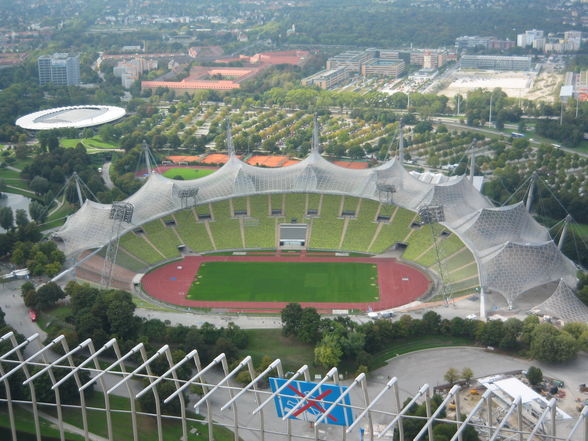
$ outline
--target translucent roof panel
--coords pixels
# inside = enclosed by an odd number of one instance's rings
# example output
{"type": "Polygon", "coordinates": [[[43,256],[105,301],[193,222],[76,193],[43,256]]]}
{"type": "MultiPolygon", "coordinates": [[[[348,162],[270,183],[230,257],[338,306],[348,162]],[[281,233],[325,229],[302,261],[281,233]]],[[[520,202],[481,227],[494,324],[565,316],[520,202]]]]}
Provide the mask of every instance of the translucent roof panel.
{"type": "Polygon", "coordinates": [[[496,291],[504,295],[510,306],[518,296],[532,288],[540,286],[553,281],[563,279],[570,284],[575,284],[575,265],[563,255],[552,240],[544,243],[532,244],[524,244],[511,242],[486,250],[478,255],[480,272],[481,286],[496,291]]]}
{"type": "Polygon", "coordinates": [[[457,180],[433,186],[427,198],[423,201],[423,205],[443,205],[445,212],[446,221],[450,226],[463,217],[479,209],[492,207],[489,201],[480,193],[475,189],[471,183],[464,175],[457,180]]]}
{"type": "Polygon", "coordinates": [[[528,212],[522,202],[510,206],[495,208],[484,208],[459,220],[454,229],[459,233],[460,237],[475,249],[481,250],[501,244],[507,241],[525,243],[538,243],[550,240],[548,230],[536,222],[528,212]]]}
{"type": "Polygon", "coordinates": [[[569,286],[561,279],[554,293],[549,298],[535,308],[544,314],[562,319],[566,322],[588,322],[588,307],[580,300],[569,286]]]}
{"type": "MultiPolygon", "coordinates": [[[[121,227],[121,234],[149,221],[179,210],[190,204],[203,204],[233,197],[267,193],[286,193],[303,192],[347,195],[387,202],[415,211],[426,205],[443,205],[447,224],[468,246],[476,258],[482,285],[503,294],[511,306],[518,296],[531,288],[562,278],[572,285],[575,279],[575,267],[550,240],[548,232],[529,215],[521,203],[496,209],[465,177],[459,177],[435,184],[422,181],[413,176],[395,159],[376,167],[358,170],[342,168],[321,157],[315,148],[305,160],[286,168],[261,168],[245,164],[233,154],[225,165],[215,172],[197,180],[177,181],[153,173],[140,189],[126,200],[134,205],[132,223],[121,227]]],[[[56,234],[64,242],[64,250],[68,255],[107,244],[117,233],[109,216],[111,206],[87,201],[77,213],[73,214],[56,234]]]]}

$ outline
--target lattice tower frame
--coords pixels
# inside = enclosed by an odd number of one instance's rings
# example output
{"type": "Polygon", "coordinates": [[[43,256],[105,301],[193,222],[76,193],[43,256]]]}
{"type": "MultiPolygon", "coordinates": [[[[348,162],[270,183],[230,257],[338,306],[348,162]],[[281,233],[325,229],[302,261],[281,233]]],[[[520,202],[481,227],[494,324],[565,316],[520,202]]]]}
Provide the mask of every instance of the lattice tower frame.
{"type": "Polygon", "coordinates": [[[109,218],[113,220],[112,227],[112,235],[113,239],[109,241],[107,246],[101,278],[101,285],[104,289],[108,289],[111,286],[113,269],[117,258],[121,234],[123,226],[131,223],[134,210],[133,204],[126,202],[116,202],[112,204],[110,212],[109,218]]]}

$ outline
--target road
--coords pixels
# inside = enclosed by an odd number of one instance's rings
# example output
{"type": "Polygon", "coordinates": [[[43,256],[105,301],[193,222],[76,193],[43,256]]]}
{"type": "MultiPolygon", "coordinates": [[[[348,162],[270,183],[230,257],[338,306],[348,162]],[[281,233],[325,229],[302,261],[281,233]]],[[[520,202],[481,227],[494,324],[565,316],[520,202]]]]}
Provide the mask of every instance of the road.
{"type": "MultiPolygon", "coordinates": [[[[473,131],[495,136],[497,135],[506,138],[511,138],[510,134],[505,133],[481,127],[473,127],[457,122],[453,118],[441,117],[435,117],[430,119],[434,123],[441,123],[447,126],[464,130],[473,131]]],[[[550,144],[552,147],[572,154],[576,154],[582,157],[588,158],[588,153],[582,152],[581,151],[559,145],[550,144]]],[[[529,138],[525,138],[532,144],[536,146],[543,144],[543,143],[529,138]]]]}
{"type": "Polygon", "coordinates": [[[181,312],[171,312],[152,310],[139,308],[134,312],[137,316],[148,319],[158,319],[164,321],[168,321],[174,325],[195,326],[200,326],[204,323],[207,322],[218,327],[226,327],[230,321],[244,329],[262,329],[281,328],[282,324],[280,318],[276,316],[260,317],[248,315],[232,315],[181,312]]]}
{"type": "Polygon", "coordinates": [[[106,186],[109,190],[113,189],[115,186],[111,179],[110,174],[110,168],[112,164],[111,162],[107,162],[102,165],[102,178],[106,186]]]}

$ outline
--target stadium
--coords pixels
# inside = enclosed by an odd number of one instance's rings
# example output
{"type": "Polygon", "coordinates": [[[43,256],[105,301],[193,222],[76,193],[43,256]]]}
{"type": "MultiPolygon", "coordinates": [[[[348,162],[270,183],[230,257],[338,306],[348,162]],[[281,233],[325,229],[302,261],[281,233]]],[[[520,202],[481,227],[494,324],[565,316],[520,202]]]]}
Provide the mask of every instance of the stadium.
{"type": "MultiPolygon", "coordinates": [[[[316,126],[310,155],[301,162],[284,168],[260,168],[243,163],[234,153],[230,133],[227,138],[230,159],[220,170],[193,181],[174,181],[152,172],[141,189],[121,203],[101,204],[87,200],[54,236],[76,264],[65,273],[82,280],[132,291],[137,290],[158,301],[190,308],[213,308],[229,312],[247,311],[276,312],[289,302],[297,302],[327,312],[338,310],[378,311],[394,308],[424,298],[444,298],[479,293],[481,318],[485,318],[487,294],[500,294],[510,310],[522,301],[562,319],[588,317],[585,305],[575,303],[576,267],[560,250],[545,228],[536,222],[522,202],[495,208],[473,184],[473,176],[450,177],[434,183],[424,175],[408,172],[397,158],[370,169],[354,170],[336,166],[321,156],[316,126]]],[[[533,202],[531,191],[526,206],[533,202]]]]}
{"type": "Polygon", "coordinates": [[[123,108],[113,106],[91,105],[86,106],[72,106],[48,109],[32,113],[18,118],[15,124],[23,129],[36,131],[69,128],[84,128],[97,126],[115,121],[125,116],[126,112],[123,108]]]}

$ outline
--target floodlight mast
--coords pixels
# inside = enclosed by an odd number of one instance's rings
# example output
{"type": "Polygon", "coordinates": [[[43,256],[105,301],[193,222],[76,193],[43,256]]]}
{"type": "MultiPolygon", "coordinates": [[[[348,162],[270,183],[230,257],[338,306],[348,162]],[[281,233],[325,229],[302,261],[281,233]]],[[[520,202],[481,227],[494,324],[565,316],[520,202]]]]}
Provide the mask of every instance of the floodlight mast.
{"type": "Polygon", "coordinates": [[[182,209],[189,208],[196,205],[199,191],[199,187],[182,187],[175,183],[172,188],[172,192],[180,201],[180,205],[182,209]]]}
{"type": "Polygon", "coordinates": [[[393,196],[397,191],[395,184],[388,184],[384,182],[377,182],[376,186],[378,193],[378,198],[381,203],[384,203],[389,205],[393,204],[393,196]]]}
{"type": "Polygon", "coordinates": [[[142,144],[143,153],[145,158],[146,166],[148,175],[151,175],[152,171],[151,159],[151,155],[149,147],[145,139],[142,144]]]}
{"type": "Polygon", "coordinates": [[[312,143],[311,148],[311,152],[318,154],[320,154],[320,127],[318,119],[318,115],[315,114],[314,117],[313,124],[312,143]]]}
{"type": "Polygon", "coordinates": [[[233,142],[232,133],[231,122],[229,117],[227,117],[226,120],[226,140],[227,152],[229,156],[231,158],[235,156],[235,151],[233,142]]]}
{"type": "Polygon", "coordinates": [[[131,223],[134,210],[134,206],[128,202],[114,202],[109,213],[109,218],[113,220],[111,232],[111,239],[107,246],[101,278],[101,286],[106,289],[110,287],[112,279],[113,268],[116,262],[120,240],[121,233],[123,228],[123,224],[129,224],[131,223]]]}
{"type": "Polygon", "coordinates": [[[398,137],[399,135],[399,154],[398,158],[400,163],[403,164],[404,162],[404,145],[403,126],[401,121],[399,124],[398,137]]]}
{"type": "Polygon", "coordinates": [[[472,143],[471,147],[470,168],[470,172],[469,176],[470,182],[472,182],[473,183],[475,175],[476,159],[476,154],[474,148],[476,143],[472,143]]]}
{"type": "Polygon", "coordinates": [[[450,294],[447,289],[441,255],[438,240],[438,235],[436,231],[435,225],[445,221],[445,216],[444,207],[441,205],[426,205],[421,207],[420,207],[418,212],[422,222],[426,225],[430,225],[433,243],[435,248],[436,258],[441,284],[441,292],[445,301],[446,305],[449,305],[450,294]]]}

